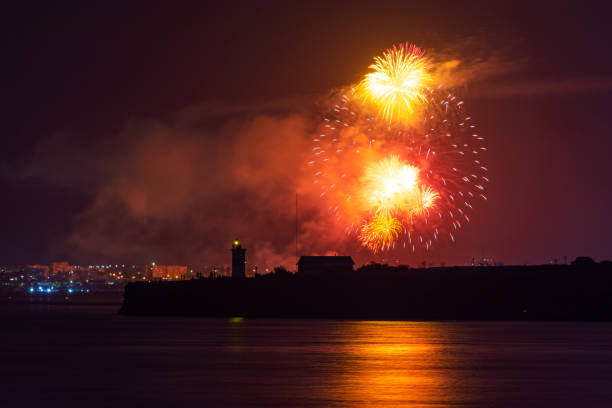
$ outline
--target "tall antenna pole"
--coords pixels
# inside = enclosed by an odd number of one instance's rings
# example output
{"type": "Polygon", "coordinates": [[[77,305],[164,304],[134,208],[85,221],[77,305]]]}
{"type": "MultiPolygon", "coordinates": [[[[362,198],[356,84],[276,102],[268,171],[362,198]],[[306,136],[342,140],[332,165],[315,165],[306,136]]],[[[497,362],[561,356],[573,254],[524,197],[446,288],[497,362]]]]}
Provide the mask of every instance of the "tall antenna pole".
{"type": "Polygon", "coordinates": [[[296,203],[295,230],[295,249],[296,265],[298,261],[298,213],[298,195],[296,191],[296,203]]]}

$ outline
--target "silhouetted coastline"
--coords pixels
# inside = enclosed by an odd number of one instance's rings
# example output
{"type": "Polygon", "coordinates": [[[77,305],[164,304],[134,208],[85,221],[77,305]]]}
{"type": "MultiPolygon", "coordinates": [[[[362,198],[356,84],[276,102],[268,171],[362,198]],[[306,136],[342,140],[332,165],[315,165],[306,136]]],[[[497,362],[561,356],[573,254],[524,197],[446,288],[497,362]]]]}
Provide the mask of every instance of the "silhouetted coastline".
{"type": "Polygon", "coordinates": [[[354,271],[303,276],[280,272],[247,279],[221,278],[166,282],[143,282],[131,283],[126,286],[121,315],[168,315],[313,318],[329,318],[371,320],[493,320],[612,321],[612,266],[611,262],[593,263],[580,258],[571,265],[464,267],[448,267],[421,269],[374,264],[366,265],[354,271]]]}

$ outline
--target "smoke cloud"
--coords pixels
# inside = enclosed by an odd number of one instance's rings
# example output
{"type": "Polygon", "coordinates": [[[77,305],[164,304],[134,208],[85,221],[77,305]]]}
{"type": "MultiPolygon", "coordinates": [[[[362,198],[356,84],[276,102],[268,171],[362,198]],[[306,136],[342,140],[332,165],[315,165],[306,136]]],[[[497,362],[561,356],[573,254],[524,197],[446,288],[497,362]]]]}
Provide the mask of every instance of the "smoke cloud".
{"type": "Polygon", "coordinates": [[[314,201],[311,176],[305,167],[305,158],[310,146],[313,124],[306,113],[274,112],[279,104],[271,103],[264,112],[252,113],[248,106],[235,109],[207,106],[185,110],[172,121],[149,121],[128,124],[118,135],[115,149],[104,163],[104,174],[89,206],[75,218],[68,242],[72,248],[90,259],[137,260],[155,260],[161,263],[192,263],[222,265],[228,263],[230,243],[237,237],[248,250],[248,261],[269,268],[280,265],[294,269],[295,241],[296,193],[299,200],[299,231],[300,250],[309,253],[323,253],[340,249],[344,238],[334,230],[314,201]]]}
{"type": "Polygon", "coordinates": [[[485,98],[498,98],[518,96],[532,96],[556,94],[584,94],[606,92],[612,90],[612,78],[608,77],[603,77],[599,78],[574,78],[558,80],[518,80],[494,85],[496,86],[482,87],[478,88],[474,93],[474,97],[485,98]]]}

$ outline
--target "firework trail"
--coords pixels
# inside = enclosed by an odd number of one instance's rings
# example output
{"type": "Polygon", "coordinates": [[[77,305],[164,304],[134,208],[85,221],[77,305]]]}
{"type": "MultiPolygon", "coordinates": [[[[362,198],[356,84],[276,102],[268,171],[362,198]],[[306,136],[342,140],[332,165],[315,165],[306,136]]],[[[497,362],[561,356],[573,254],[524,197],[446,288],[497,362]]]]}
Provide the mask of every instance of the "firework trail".
{"type": "Polygon", "coordinates": [[[419,247],[428,250],[442,237],[455,241],[455,233],[469,221],[476,200],[487,200],[484,191],[488,179],[485,161],[486,149],[484,138],[478,134],[473,119],[465,113],[463,101],[441,85],[432,87],[431,63],[418,47],[402,45],[390,49],[371,66],[374,72],[367,75],[361,83],[336,95],[333,104],[323,119],[320,130],[313,139],[312,158],[308,163],[314,170],[314,183],[321,187],[320,195],[330,211],[345,228],[346,234],[355,236],[363,246],[375,253],[400,247],[415,252],[419,247]]]}

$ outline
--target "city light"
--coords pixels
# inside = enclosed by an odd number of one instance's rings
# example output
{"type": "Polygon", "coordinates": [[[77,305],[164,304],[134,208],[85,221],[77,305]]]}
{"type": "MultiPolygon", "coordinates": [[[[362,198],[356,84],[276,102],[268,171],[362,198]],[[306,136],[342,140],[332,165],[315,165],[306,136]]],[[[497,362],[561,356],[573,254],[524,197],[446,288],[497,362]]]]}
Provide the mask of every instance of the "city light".
{"type": "MultiPolygon", "coordinates": [[[[17,265],[12,273],[6,273],[6,267],[0,266],[0,282],[7,286],[13,286],[17,291],[20,286],[22,293],[30,295],[41,295],[50,296],[57,293],[63,293],[67,295],[73,295],[89,293],[112,292],[121,292],[129,282],[140,282],[166,280],[170,281],[194,278],[195,268],[184,265],[158,265],[155,261],[149,264],[133,265],[131,273],[115,269],[110,265],[87,266],[71,265],[67,261],[55,262],[48,265],[17,265]]],[[[200,278],[209,274],[198,272],[200,278]]],[[[116,264],[118,268],[122,264],[116,264]]]]}

